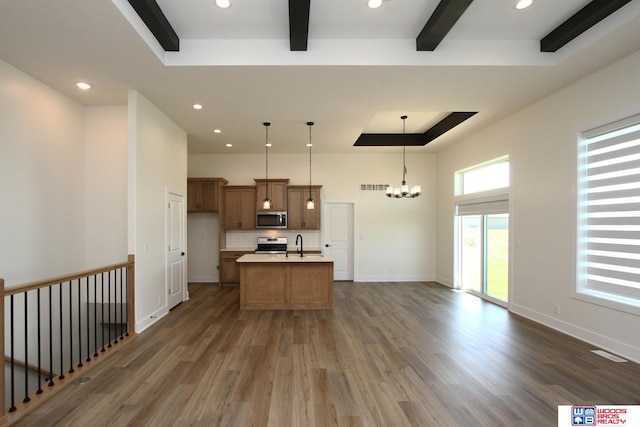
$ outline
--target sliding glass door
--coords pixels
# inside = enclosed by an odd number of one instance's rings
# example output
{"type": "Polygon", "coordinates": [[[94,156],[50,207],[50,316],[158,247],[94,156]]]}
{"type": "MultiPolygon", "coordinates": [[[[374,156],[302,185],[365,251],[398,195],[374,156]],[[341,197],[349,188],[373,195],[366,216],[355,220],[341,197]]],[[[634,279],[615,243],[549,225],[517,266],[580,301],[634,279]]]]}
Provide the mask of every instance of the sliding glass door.
{"type": "Polygon", "coordinates": [[[507,213],[494,214],[470,215],[459,216],[459,233],[460,239],[458,243],[459,285],[463,289],[504,302],[508,302],[508,275],[509,261],[508,256],[509,252],[508,247],[508,225],[509,217],[507,213]]]}

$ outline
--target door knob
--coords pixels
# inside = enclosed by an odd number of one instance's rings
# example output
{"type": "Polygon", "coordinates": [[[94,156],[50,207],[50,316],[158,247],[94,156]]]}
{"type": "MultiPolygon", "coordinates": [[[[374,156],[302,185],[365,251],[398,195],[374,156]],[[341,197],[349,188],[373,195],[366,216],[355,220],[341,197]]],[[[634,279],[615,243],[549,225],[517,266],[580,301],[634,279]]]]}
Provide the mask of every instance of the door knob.
{"type": "Polygon", "coordinates": [[[185,256],[185,252],[181,252],[181,256],[185,256]]]}
{"type": "Polygon", "coordinates": [[[325,244],[325,247],[329,247],[332,245],[329,244],[325,244]]]}

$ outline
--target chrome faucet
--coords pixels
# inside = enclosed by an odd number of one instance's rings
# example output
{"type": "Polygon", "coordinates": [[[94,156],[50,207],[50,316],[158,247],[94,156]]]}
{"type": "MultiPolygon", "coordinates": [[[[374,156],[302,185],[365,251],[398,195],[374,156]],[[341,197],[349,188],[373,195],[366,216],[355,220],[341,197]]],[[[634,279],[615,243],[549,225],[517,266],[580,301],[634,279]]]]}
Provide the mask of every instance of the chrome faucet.
{"type": "Polygon", "coordinates": [[[298,234],[296,237],[296,247],[298,244],[298,239],[300,242],[300,248],[299,253],[300,251],[300,256],[302,257],[304,256],[303,245],[303,238],[301,234],[298,234]]]}

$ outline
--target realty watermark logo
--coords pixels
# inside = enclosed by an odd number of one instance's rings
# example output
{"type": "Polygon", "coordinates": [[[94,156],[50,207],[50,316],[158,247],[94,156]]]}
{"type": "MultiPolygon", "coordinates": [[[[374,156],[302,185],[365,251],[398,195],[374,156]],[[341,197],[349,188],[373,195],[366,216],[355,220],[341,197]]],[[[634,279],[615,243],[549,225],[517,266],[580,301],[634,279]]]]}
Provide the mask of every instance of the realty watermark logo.
{"type": "Polygon", "coordinates": [[[596,426],[596,409],[595,405],[574,405],[571,409],[571,418],[572,416],[571,425],[574,426],[596,426]]]}
{"type": "Polygon", "coordinates": [[[589,426],[610,426],[614,425],[621,426],[640,426],[640,405],[558,405],[558,427],[589,426]]]}

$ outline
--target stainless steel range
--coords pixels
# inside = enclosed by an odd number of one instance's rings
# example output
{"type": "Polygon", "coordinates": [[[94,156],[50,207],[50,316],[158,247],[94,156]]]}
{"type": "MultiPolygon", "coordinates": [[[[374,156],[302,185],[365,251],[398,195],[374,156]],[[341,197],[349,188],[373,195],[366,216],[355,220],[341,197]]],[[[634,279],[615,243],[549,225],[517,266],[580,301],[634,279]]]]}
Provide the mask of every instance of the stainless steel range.
{"type": "Polygon", "coordinates": [[[259,253],[266,254],[287,254],[287,246],[288,242],[287,237],[258,237],[257,242],[257,249],[253,252],[259,255],[259,253]]]}

